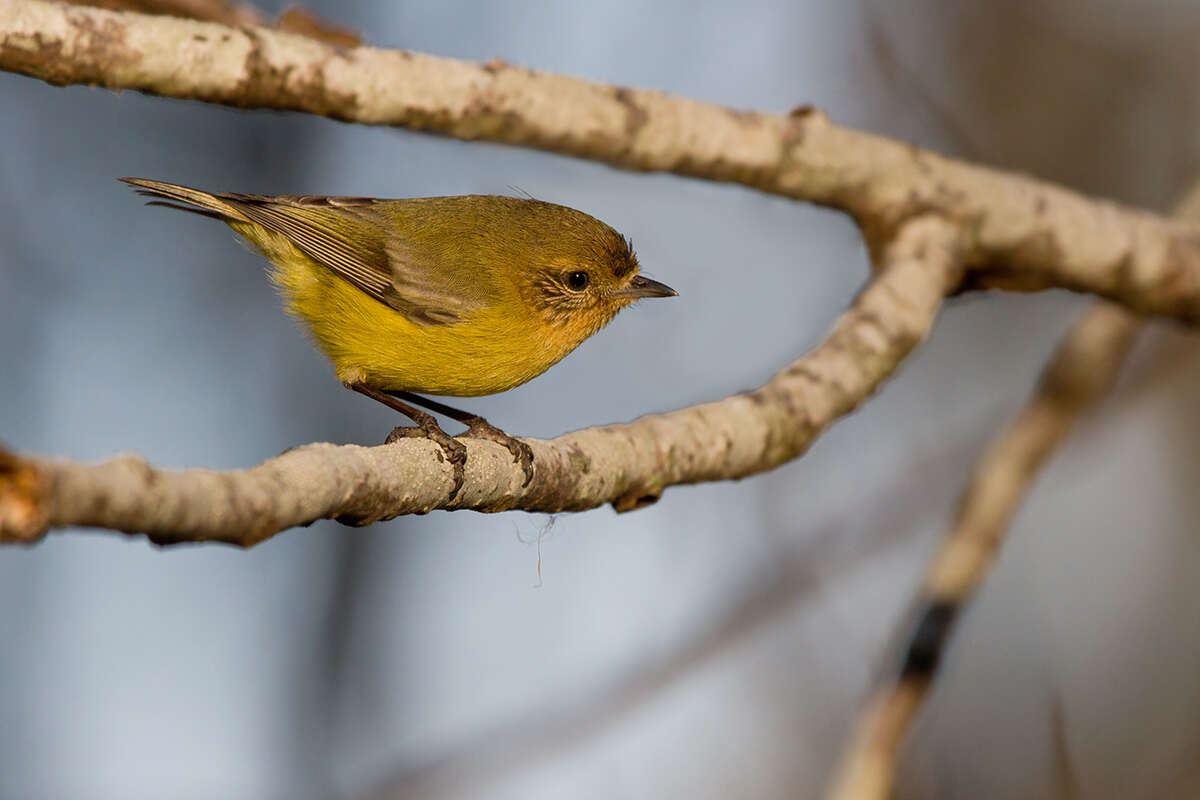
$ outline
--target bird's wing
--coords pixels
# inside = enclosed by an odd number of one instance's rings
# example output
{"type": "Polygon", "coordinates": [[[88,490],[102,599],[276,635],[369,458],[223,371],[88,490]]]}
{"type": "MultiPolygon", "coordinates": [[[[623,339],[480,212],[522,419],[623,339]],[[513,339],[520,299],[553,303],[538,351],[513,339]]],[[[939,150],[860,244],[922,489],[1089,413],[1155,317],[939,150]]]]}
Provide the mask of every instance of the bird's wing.
{"type": "Polygon", "coordinates": [[[485,305],[477,294],[465,291],[449,277],[454,265],[440,265],[434,257],[419,258],[396,231],[390,231],[388,221],[375,212],[376,200],[369,198],[337,197],[264,197],[224,194],[219,197],[237,208],[251,221],[285,237],[298,249],[368,295],[396,310],[414,322],[427,325],[452,325],[485,305]]]}

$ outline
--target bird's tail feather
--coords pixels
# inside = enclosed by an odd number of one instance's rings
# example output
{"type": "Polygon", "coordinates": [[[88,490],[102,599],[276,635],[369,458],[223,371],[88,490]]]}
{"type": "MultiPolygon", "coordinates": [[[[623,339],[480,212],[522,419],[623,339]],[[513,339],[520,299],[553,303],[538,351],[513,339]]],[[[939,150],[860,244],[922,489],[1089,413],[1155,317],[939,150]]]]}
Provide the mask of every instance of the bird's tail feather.
{"type": "Polygon", "coordinates": [[[146,179],[125,177],[118,179],[136,188],[140,195],[157,198],[164,198],[170,202],[159,200],[152,201],[147,205],[158,205],[196,213],[224,221],[248,221],[244,215],[233,205],[225,201],[219,196],[188,187],[146,179]]]}

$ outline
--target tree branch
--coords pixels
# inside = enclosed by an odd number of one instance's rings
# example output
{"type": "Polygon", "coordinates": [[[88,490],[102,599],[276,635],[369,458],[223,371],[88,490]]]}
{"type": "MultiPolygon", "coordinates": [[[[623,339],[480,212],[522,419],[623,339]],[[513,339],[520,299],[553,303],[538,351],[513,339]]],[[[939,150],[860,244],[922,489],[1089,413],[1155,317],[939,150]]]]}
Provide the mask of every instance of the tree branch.
{"type": "Polygon", "coordinates": [[[155,470],[137,457],[122,457],[96,466],[0,454],[0,542],[36,540],[52,527],[83,524],[148,535],[157,543],[214,540],[248,547],[286,528],[328,517],[359,524],[437,509],[576,511],[611,502],[620,511],[654,502],[668,485],[740,478],[773,468],[802,454],[823,429],[866,399],[928,333],[944,295],[960,278],[961,249],[957,229],[936,217],[912,219],[880,256],[878,273],[823,343],[755,391],[622,425],[585,429],[550,440],[526,439],[535,454],[535,474],[529,485],[507,449],[494,443],[466,438],[468,452],[463,489],[451,500],[452,472],[435,443],[412,438],[375,448],[316,444],[296,448],[251,469],[227,472],[155,470]]]}
{"type": "MultiPolygon", "coordinates": [[[[955,525],[927,568],[918,604],[920,621],[909,639],[900,672],[879,688],[863,715],[829,796],[835,800],[882,800],[891,796],[901,743],[928,694],[960,609],[971,599],[988,574],[1011,521],[1043,465],[1068,436],[1076,420],[1104,398],[1115,381],[1144,321],[1118,307],[1099,302],[1079,319],[1060,344],[1021,415],[998,435],[977,465],[963,494],[955,525]]],[[[1176,204],[1174,215],[1184,219],[1200,219],[1200,181],[1196,181],[1176,204]]]]}
{"type": "Polygon", "coordinates": [[[920,614],[915,633],[910,638],[899,674],[878,690],[865,712],[830,797],[836,800],[884,800],[891,796],[898,754],[903,738],[926,697],[958,614],[986,577],[1011,520],[1041,468],[1067,436],[1077,419],[1108,392],[1142,323],[1122,308],[1101,302],[1084,314],[1061,343],[1022,414],[999,435],[976,466],[965,490],[955,525],[928,567],[919,602],[920,614]]]}
{"type": "Polygon", "coordinates": [[[1172,315],[1192,323],[1200,319],[1200,229],[1083,196],[1048,183],[957,162],[899,142],[833,125],[824,115],[805,105],[786,115],[738,111],[657,92],[603,84],[511,66],[498,60],[483,64],[370,47],[343,48],[273,30],[59,5],[35,0],[0,0],[0,68],[59,84],[90,84],[243,107],[301,111],[352,122],[398,126],[569,154],[633,170],[655,170],[743,185],[848,211],[859,221],[874,251],[907,219],[932,212],[956,223],[964,233],[969,286],[1032,290],[1060,287],[1104,295],[1136,311],[1172,315]]]}

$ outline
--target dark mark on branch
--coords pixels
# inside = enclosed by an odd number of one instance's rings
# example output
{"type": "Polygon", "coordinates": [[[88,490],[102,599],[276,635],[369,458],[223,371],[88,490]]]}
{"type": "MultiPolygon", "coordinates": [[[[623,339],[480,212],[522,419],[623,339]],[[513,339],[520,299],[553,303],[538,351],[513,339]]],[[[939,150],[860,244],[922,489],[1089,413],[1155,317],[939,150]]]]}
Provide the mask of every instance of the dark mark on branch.
{"type": "Polygon", "coordinates": [[[958,611],[958,605],[950,601],[934,600],[928,604],[916,626],[904,657],[900,673],[901,679],[926,679],[936,671],[943,655],[958,611]]]}
{"type": "Polygon", "coordinates": [[[636,102],[634,91],[626,87],[613,87],[613,97],[625,108],[626,114],[625,134],[630,139],[634,139],[648,120],[648,113],[636,102]]]}
{"type": "Polygon", "coordinates": [[[114,20],[105,20],[100,26],[88,14],[69,14],[68,21],[80,35],[77,39],[68,58],[63,55],[64,41],[71,37],[70,33],[59,36],[44,36],[39,32],[23,40],[19,36],[7,38],[0,45],[0,62],[5,70],[40,78],[53,85],[83,84],[109,86],[113,70],[125,64],[134,63],[141,55],[126,44],[126,27],[114,20]]]}
{"type": "MultiPolygon", "coordinates": [[[[243,64],[244,78],[219,100],[234,105],[248,107],[257,105],[281,109],[306,111],[345,120],[354,119],[358,113],[358,99],[353,93],[331,91],[325,81],[323,67],[317,66],[311,73],[297,71],[295,65],[288,64],[280,68],[266,56],[262,38],[254,28],[240,29],[249,40],[251,46],[243,64]]],[[[323,45],[330,57],[337,55],[334,47],[323,45]]]]}
{"type": "Polygon", "coordinates": [[[481,69],[487,73],[493,75],[510,68],[511,65],[502,58],[498,56],[493,58],[481,65],[481,69]]]}

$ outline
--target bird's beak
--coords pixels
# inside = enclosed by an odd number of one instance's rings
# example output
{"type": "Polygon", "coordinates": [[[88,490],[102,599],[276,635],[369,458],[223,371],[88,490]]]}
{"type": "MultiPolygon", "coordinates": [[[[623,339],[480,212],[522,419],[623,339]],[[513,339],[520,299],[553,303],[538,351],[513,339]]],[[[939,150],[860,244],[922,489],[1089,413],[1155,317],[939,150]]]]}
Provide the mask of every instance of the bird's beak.
{"type": "Polygon", "coordinates": [[[628,286],[614,291],[613,295],[629,299],[656,298],[678,296],[677,292],[665,284],[643,276],[639,275],[633,277],[628,286]]]}

